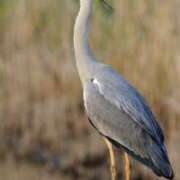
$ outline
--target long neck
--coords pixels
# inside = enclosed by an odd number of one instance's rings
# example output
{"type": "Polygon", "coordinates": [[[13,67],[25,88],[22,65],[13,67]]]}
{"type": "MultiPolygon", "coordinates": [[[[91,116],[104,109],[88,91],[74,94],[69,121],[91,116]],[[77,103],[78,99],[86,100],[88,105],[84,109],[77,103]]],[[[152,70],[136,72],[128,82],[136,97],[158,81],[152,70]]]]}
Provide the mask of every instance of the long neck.
{"type": "Polygon", "coordinates": [[[76,61],[77,66],[81,81],[83,82],[87,79],[90,78],[92,69],[93,69],[94,59],[94,58],[91,51],[89,47],[88,41],[89,29],[91,16],[92,10],[92,1],[94,0],[80,0],[80,10],[78,16],[77,16],[75,25],[74,30],[74,45],[76,61]]]}

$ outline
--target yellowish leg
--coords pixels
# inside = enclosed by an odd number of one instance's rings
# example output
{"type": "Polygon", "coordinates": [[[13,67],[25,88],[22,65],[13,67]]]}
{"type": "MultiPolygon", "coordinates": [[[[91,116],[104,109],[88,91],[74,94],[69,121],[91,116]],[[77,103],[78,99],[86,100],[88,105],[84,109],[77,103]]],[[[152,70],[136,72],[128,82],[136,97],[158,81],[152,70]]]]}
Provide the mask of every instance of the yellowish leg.
{"type": "Polygon", "coordinates": [[[116,180],[116,174],[117,176],[116,170],[116,166],[115,153],[113,149],[113,147],[111,143],[110,143],[108,139],[104,138],[105,141],[108,147],[109,153],[110,155],[111,169],[112,180],[116,180]]]}
{"type": "Polygon", "coordinates": [[[129,157],[127,153],[125,152],[124,151],[124,155],[125,167],[125,180],[130,180],[131,172],[131,166],[129,157]]]}

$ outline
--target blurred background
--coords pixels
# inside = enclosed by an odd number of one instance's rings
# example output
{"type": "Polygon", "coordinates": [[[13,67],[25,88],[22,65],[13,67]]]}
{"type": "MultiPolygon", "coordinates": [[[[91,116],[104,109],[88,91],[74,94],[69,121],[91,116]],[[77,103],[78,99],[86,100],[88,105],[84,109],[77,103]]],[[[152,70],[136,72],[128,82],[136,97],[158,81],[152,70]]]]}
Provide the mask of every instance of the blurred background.
{"type": "MultiPolygon", "coordinates": [[[[76,69],[73,48],[73,26],[79,6],[79,0],[0,0],[0,180],[7,180],[51,180],[89,180],[110,179],[109,160],[108,151],[102,139],[89,123],[84,113],[81,84],[76,69]]],[[[180,2],[176,0],[172,1],[166,0],[108,0],[114,9],[113,15],[103,9],[97,0],[94,4],[94,12],[90,42],[96,56],[103,62],[109,63],[127,78],[146,97],[157,116],[165,134],[167,147],[177,180],[180,179],[180,55],[180,2]]],[[[159,179],[149,170],[133,160],[132,165],[132,180],[149,179],[159,179]]],[[[123,172],[121,151],[117,151],[118,170],[120,179],[122,179],[123,172]]]]}

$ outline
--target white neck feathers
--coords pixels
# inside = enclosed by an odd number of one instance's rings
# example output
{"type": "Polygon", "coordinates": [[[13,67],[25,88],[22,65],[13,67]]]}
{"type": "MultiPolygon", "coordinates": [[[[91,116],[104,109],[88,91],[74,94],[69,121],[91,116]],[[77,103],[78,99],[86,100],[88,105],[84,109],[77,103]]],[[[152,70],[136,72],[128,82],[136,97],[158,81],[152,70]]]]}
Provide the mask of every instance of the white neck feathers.
{"type": "Polygon", "coordinates": [[[94,0],[80,0],[80,10],[76,19],[76,21],[74,29],[74,45],[76,61],[77,66],[81,81],[84,82],[85,79],[89,78],[90,74],[93,65],[94,60],[93,56],[89,47],[88,40],[89,31],[90,21],[92,10],[92,1],[94,0]]]}

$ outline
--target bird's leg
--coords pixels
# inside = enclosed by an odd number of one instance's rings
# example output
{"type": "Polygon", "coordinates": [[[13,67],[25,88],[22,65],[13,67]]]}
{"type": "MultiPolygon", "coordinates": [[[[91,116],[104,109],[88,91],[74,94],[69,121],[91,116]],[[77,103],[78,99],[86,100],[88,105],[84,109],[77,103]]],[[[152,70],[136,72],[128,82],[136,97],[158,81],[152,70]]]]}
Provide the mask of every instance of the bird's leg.
{"type": "Polygon", "coordinates": [[[105,141],[108,147],[109,152],[110,156],[111,170],[112,180],[116,180],[116,174],[117,176],[116,167],[115,153],[112,145],[109,141],[108,139],[104,138],[105,141]]]}
{"type": "Polygon", "coordinates": [[[124,151],[124,155],[125,167],[125,180],[130,180],[131,172],[131,166],[129,157],[127,153],[125,152],[124,151]]]}

